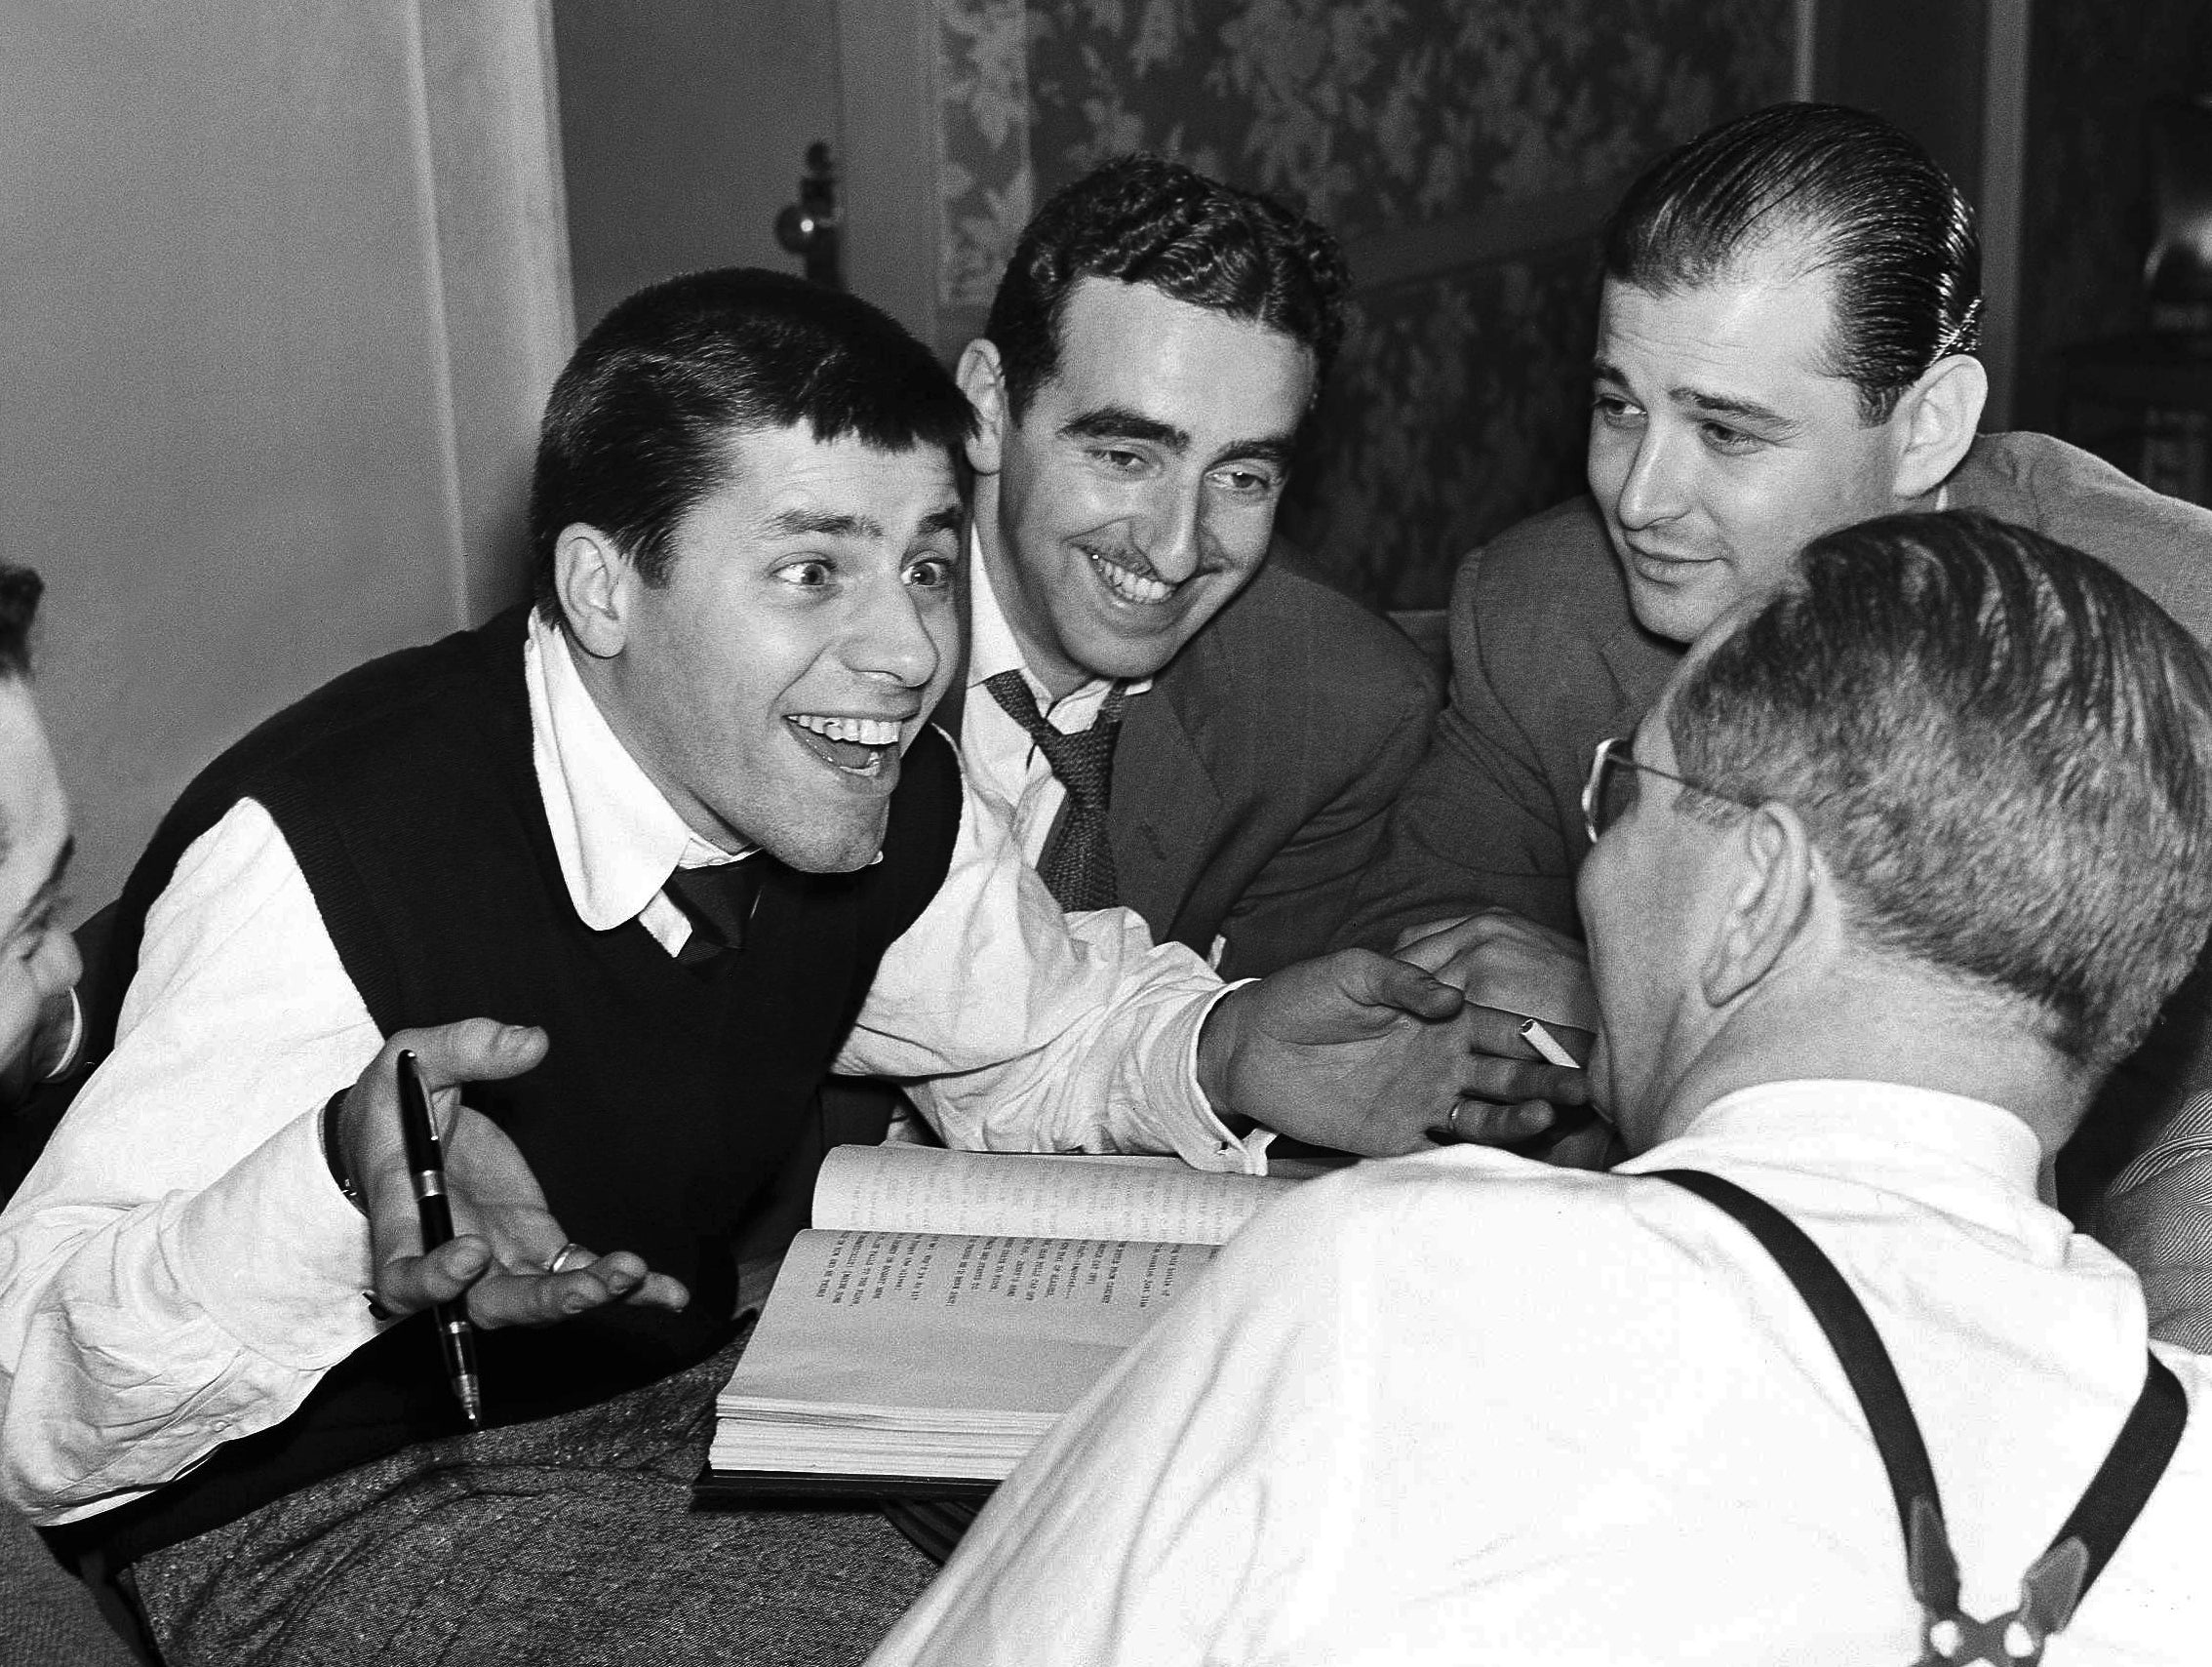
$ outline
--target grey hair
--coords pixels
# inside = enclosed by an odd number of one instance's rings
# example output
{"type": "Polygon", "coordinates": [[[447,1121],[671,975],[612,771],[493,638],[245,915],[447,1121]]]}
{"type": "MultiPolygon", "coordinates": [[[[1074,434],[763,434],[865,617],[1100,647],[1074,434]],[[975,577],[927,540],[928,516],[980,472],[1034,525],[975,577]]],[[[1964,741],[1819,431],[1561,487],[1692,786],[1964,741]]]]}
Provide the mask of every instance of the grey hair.
{"type": "Polygon", "coordinates": [[[1870,942],[2034,1006],[2051,1044],[2078,1063],[2102,1072],[2132,1051],[2198,956],[2212,920],[2212,663],[2201,647],[2147,597],[2103,564],[2041,536],[1972,512],[1889,516],[1822,536],[1805,549],[1786,585],[1696,667],[1669,706],[1669,730],[1686,775],[1733,798],[1795,808],[1842,887],[1852,927],[1870,942]]]}

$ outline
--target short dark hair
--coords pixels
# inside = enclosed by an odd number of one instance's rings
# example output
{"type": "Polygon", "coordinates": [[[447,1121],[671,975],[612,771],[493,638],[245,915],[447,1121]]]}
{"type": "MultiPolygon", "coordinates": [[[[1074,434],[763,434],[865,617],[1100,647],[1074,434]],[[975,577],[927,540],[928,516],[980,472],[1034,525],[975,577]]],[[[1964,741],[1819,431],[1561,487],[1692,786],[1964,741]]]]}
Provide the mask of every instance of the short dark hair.
{"type": "MultiPolygon", "coordinates": [[[[1884,517],[1815,539],[1781,589],[1696,666],[1670,699],[1667,725],[1686,777],[1734,799],[1793,806],[1839,882],[1850,922],[1868,942],[2031,1006],[2055,1048],[2095,1071],[2129,1053],[2195,960],[2212,923],[2212,659],[2165,612],[2104,564],[2034,532],[1963,511],[1884,517]]],[[[1743,813],[1691,793],[1683,809],[1723,817],[1743,813]]]]}
{"type": "Polygon", "coordinates": [[[1840,105],[1797,102],[1772,105],[1720,125],[1663,156],[1634,182],[1605,224],[1602,241],[1604,276],[1656,292],[1713,282],[1780,234],[1797,233],[1811,245],[1799,258],[1802,270],[1831,273],[1834,319],[1826,353],[1831,373],[1856,383],[1866,421],[1883,421],[1912,384],[1943,356],[1977,352],[1980,337],[1980,250],[1972,213],[1955,187],[1923,148],[1895,125],[1869,113],[1840,105]]]}
{"type": "Polygon", "coordinates": [[[1325,229],[1268,197],[1223,183],[1158,156],[1139,154],[1114,159],[1055,193],[1026,225],[996,292],[984,333],[998,350],[1009,413],[1018,419],[1036,392],[1057,372],[1067,296],[1081,279],[1093,276],[1151,287],[1175,299],[1287,335],[1313,352],[1318,379],[1325,377],[1342,339],[1349,275],[1336,241],[1325,229]]]}
{"type": "Polygon", "coordinates": [[[30,634],[44,587],[42,576],[30,568],[0,562],[0,680],[24,681],[30,674],[30,634]]]}
{"type": "Polygon", "coordinates": [[[530,536],[536,598],[547,618],[555,620],[554,547],[563,529],[577,522],[593,526],[614,541],[648,583],[665,583],[677,523],[727,479],[733,434],[807,423],[817,442],[852,437],[879,449],[901,453],[921,444],[942,448],[958,463],[974,416],[948,371],[891,318],[868,303],[778,272],[734,267],[684,275],[640,291],[616,305],[581,342],[553,387],[543,418],[532,491],[530,536]]]}

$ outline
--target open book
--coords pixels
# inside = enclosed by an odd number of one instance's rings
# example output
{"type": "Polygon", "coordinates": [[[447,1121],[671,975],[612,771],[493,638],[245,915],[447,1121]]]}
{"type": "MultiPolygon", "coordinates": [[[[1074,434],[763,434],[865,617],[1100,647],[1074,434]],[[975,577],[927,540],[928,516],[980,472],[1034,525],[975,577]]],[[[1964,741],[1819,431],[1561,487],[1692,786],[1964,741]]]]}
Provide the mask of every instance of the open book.
{"type": "Polygon", "coordinates": [[[719,1423],[701,1491],[865,1491],[881,1482],[999,1481],[1107,1369],[1255,1210],[1297,1180],[1194,1171],[1175,1159],[960,1152],[905,1145],[836,1147],[822,1166],[812,1201],[813,1228],[794,1240],[744,1357],[718,1400],[719,1423]]]}

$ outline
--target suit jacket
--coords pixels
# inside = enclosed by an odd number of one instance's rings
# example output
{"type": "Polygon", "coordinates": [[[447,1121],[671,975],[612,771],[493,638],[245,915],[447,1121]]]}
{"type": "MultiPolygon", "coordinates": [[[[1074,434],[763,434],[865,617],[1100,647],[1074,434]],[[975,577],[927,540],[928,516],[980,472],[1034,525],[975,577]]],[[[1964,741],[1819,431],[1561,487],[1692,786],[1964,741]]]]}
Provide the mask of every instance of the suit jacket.
{"type": "MultiPolygon", "coordinates": [[[[1376,862],[1364,881],[1341,940],[1386,948],[1406,927],[1489,906],[1507,907],[1561,932],[1579,933],[1573,880],[1587,847],[1579,802],[1595,746],[1606,736],[1629,734],[1663,687],[1683,650],[1641,629],[1595,503],[1584,496],[1523,521],[1461,562],[1450,603],[1451,693],[1427,757],[1402,796],[1376,862]]],[[[2212,511],[2153,493],[2091,455],[2045,436],[2022,433],[1979,437],[1946,487],[1946,507],[1975,508],[2047,535],[2104,560],[2159,603],[2200,641],[2212,645],[2212,511]]]]}
{"type": "MultiPolygon", "coordinates": [[[[1451,601],[1452,687],[1428,757],[1402,795],[1377,861],[1364,881],[1341,940],[1387,947],[1405,927],[1488,906],[1508,907],[1554,929],[1579,933],[1573,880],[1588,845],[1578,801],[1596,744],[1632,731],[1684,652],[1639,627],[1595,503],[1585,496],[1522,522],[1461,563],[1451,601]]],[[[2033,529],[2102,559],[2160,604],[2201,642],[2212,644],[2212,511],[2151,492],[2100,459],[2047,436],[2022,433],[1979,437],[1946,487],[1946,507],[1974,508],[2033,529]]],[[[2170,1001],[2146,1045],[2116,1072],[2060,1166],[2062,1199],[2078,1213],[2188,1091],[2212,1089],[2212,954],[2170,1001]]],[[[2113,1240],[2156,1291],[2163,1274],[2153,1258],[2113,1240]]]]}
{"type": "MultiPolygon", "coordinates": [[[[1300,558],[1279,539],[1256,576],[1126,707],[1114,757],[1108,830],[1123,902],[1143,916],[1157,941],[1172,939],[1207,956],[1217,935],[1227,938],[1220,969],[1227,977],[1258,975],[1327,949],[1382,835],[1389,810],[1423,754],[1438,699],[1437,681],[1419,651],[1394,626],[1300,568],[1300,558]]],[[[939,718],[957,733],[963,675],[939,718]]]]}

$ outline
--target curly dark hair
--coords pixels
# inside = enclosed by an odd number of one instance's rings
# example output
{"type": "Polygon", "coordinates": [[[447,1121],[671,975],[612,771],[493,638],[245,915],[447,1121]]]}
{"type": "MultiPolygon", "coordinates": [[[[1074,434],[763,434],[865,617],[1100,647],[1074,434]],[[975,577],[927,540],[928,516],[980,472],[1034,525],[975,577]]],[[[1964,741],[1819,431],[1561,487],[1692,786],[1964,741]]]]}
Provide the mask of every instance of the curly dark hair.
{"type": "Polygon", "coordinates": [[[1214,180],[1159,156],[1139,154],[1113,160],[1054,194],[1026,225],[995,296],[984,334],[998,349],[1009,412],[1016,419],[1058,368],[1062,321],[1069,294],[1080,279],[1092,276],[1150,286],[1174,299],[1286,334],[1313,352],[1318,381],[1324,377],[1342,340],[1349,274],[1332,234],[1270,198],[1214,180]]]}

